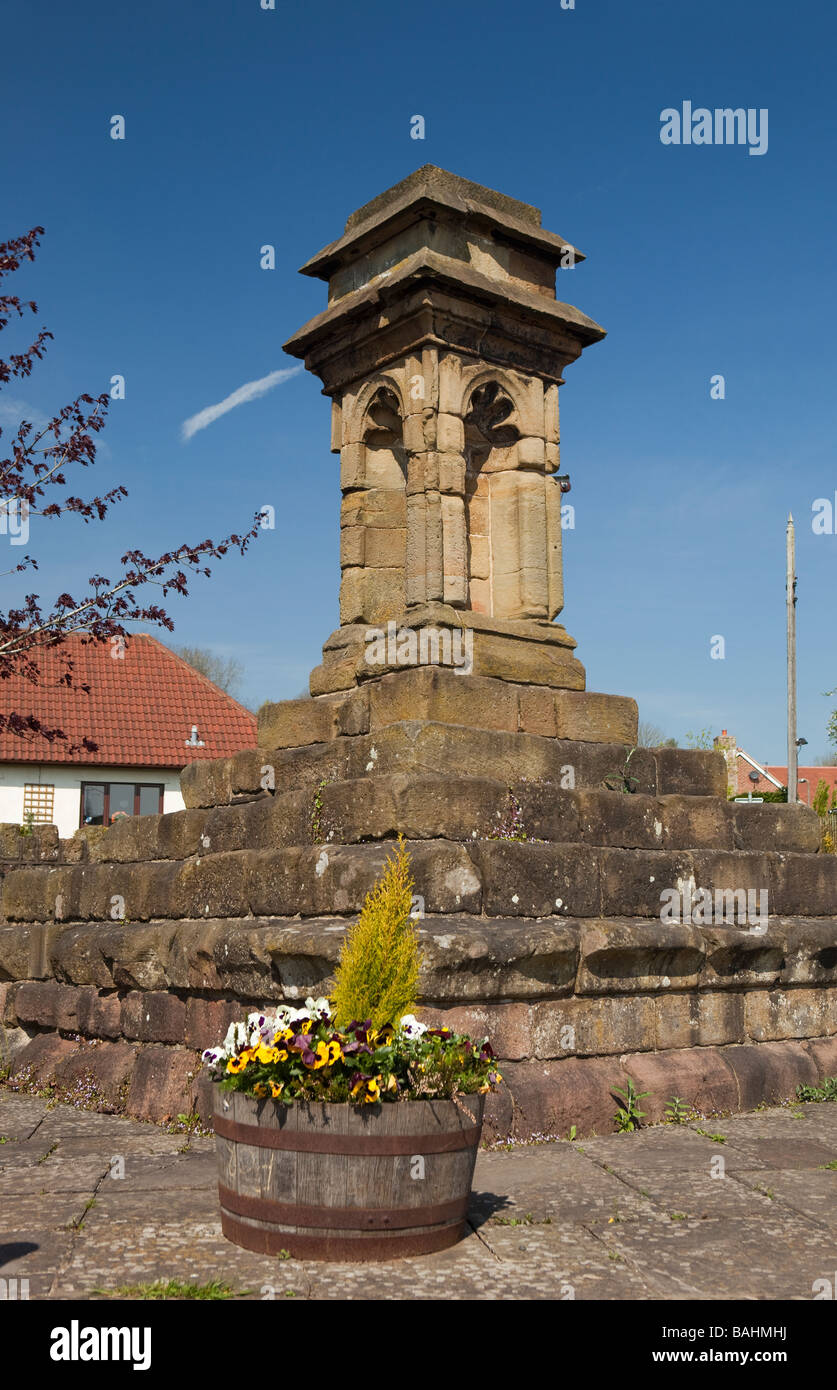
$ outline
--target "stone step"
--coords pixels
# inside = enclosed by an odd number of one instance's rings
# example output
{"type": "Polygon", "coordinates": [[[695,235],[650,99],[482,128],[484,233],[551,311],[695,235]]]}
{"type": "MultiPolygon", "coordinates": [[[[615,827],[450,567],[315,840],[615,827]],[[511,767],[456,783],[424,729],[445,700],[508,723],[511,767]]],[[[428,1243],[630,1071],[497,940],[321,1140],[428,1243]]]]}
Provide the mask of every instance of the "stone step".
{"type": "Polygon", "coordinates": [[[581,843],[602,847],[653,849],[773,850],[817,853],[820,843],[820,819],[808,807],[780,805],[744,806],[712,797],[625,795],[609,790],[567,790],[552,782],[512,782],[510,786],[488,777],[446,777],[399,773],[326,786],[319,793],[317,825],[322,842],[344,844],[365,840],[392,839],[402,832],[408,839],[509,840],[581,843]]]}
{"type": "Polygon", "coordinates": [[[401,833],[409,840],[501,840],[509,838],[632,849],[763,849],[817,853],[820,840],[819,817],[805,806],[741,806],[713,796],[676,796],[620,795],[612,791],[566,791],[552,783],[505,784],[488,777],[444,777],[394,772],[309,790],[268,796],[236,806],[218,806],[198,820],[190,812],[190,838],[173,836],[166,817],[142,817],[148,822],[124,821],[89,847],[89,862],[123,862],[189,857],[171,850],[189,848],[192,853],[215,853],[238,849],[266,849],[315,844],[351,844],[371,840],[394,840],[401,833]]]}
{"type": "Polygon", "coordinates": [[[438,775],[415,772],[382,773],[278,794],[264,793],[240,803],[155,817],[129,818],[86,841],[88,862],[129,862],[190,857],[195,854],[325,843],[343,844],[394,838],[466,840],[489,838],[514,838],[629,848],[684,848],[778,850],[815,853],[820,845],[820,821],[814,812],[804,806],[735,804],[713,796],[626,794],[603,789],[569,790],[554,782],[502,781],[491,777],[438,775]]]}
{"type": "MultiPolygon", "coordinates": [[[[462,914],[427,915],[418,924],[423,959],[419,988],[420,1001],[450,1007],[502,1004],[511,1011],[552,999],[585,1013],[595,1000],[618,995],[625,1008],[641,1009],[641,996],[681,997],[672,1012],[687,1027],[690,999],[707,1026],[710,1022],[694,994],[730,996],[755,991],[793,991],[800,1004],[806,991],[828,987],[833,1010],[837,1004],[837,918],[772,917],[764,935],[732,927],[674,924],[663,927],[658,920],[621,918],[564,919],[554,916],[535,922],[512,918],[485,919],[462,914]]],[[[193,996],[196,1013],[230,1009],[218,995],[231,994],[256,1006],[317,995],[330,988],[349,918],[325,916],[313,918],[207,919],[51,926],[47,930],[40,980],[19,973],[31,929],[22,925],[0,927],[0,977],[23,978],[1,1002],[2,1019],[104,1037],[118,1035],[120,1012],[131,1017],[134,1037],[174,1042],[184,1039],[160,1035],[161,1015],[183,1008],[167,991],[193,996]],[[133,991],[143,991],[149,1017],[146,1030],[133,991]],[[103,997],[99,991],[121,991],[121,999],[103,997]]],[[[191,1045],[208,1046],[226,1030],[228,1018],[213,1039],[184,1038],[191,1045]]],[[[837,1012],[830,1030],[837,1033],[837,1012]]]]}
{"type": "Polygon", "coordinates": [[[490,731],[525,732],[579,741],[635,743],[637,730],[637,705],[633,699],[578,690],[554,689],[538,685],[512,684],[506,679],[474,675],[460,675],[439,666],[426,666],[397,671],[345,693],[264,704],[258,715],[258,744],[264,748],[294,747],[328,741],[342,736],[376,731],[403,720],[428,720],[490,731]]]}
{"type": "Polygon", "coordinates": [[[171,816],[125,820],[88,845],[89,862],[140,862],[246,849],[276,848],[316,843],[345,844],[397,838],[466,841],[489,838],[589,844],[604,847],[655,849],[684,848],[774,850],[816,853],[821,839],[817,814],[802,805],[743,806],[712,797],[626,795],[604,790],[568,791],[553,783],[514,783],[510,786],[488,777],[444,777],[411,773],[395,773],[270,796],[207,811],[182,813],[181,834],[174,834],[171,816]]]}
{"type": "Polygon", "coordinates": [[[256,795],[267,789],[283,792],[396,772],[434,773],[450,777],[472,777],[477,773],[510,785],[526,780],[551,782],[564,789],[601,788],[606,781],[615,788],[624,787],[626,776],[634,793],[726,797],[727,773],[722,753],[668,748],[651,750],[614,743],[597,743],[518,732],[490,731],[431,721],[411,720],[395,723],[376,733],[359,734],[296,748],[245,751],[228,759],[199,761],[189,765],[181,775],[181,788],[187,808],[206,809],[256,795]]]}
{"type": "MultiPolygon", "coordinates": [[[[490,917],[625,916],[666,920],[673,910],[672,893],[702,890],[756,895],[750,912],[762,912],[760,893],[766,892],[769,912],[784,915],[827,916],[837,912],[837,855],[701,849],[626,849],[578,844],[477,840],[462,843],[430,839],[408,841],[416,889],[425,912],[484,914],[490,917]]],[[[208,854],[185,861],[12,868],[2,883],[2,915],[9,922],[102,921],[289,915],[357,914],[392,850],[391,840],[379,843],[237,850],[208,854]]]]}

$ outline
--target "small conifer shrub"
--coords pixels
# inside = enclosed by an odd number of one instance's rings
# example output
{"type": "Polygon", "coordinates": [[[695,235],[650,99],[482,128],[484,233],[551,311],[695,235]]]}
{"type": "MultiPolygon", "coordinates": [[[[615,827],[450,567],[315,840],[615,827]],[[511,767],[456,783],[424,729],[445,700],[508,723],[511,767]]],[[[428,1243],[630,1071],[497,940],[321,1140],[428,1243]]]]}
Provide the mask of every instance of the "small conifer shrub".
{"type": "Polygon", "coordinates": [[[398,847],[366,899],[359,918],[344,940],[331,999],[309,997],[300,1009],[281,1003],[273,1014],[250,1013],[245,1021],[232,1023],[222,1044],[203,1053],[203,1062],[220,1086],[288,1106],[296,1101],[347,1102],[360,1105],[415,1099],[439,1099],[491,1091],[502,1081],[487,1039],[477,1042],[446,1027],[433,1028],[413,1016],[421,957],[416,926],[411,918],[413,881],[403,837],[399,837],[398,847]]]}
{"type": "Polygon", "coordinates": [[[410,871],[410,856],[405,847],[403,836],[399,836],[398,848],[387,861],[382,875],[367,896],[358,920],[349,930],[344,941],[336,972],[332,1000],[337,1027],[346,1026],[353,1020],[370,1020],[374,1029],[395,1024],[401,1017],[414,1013],[421,955],[416,925],[411,917],[414,884],[410,871]]]}

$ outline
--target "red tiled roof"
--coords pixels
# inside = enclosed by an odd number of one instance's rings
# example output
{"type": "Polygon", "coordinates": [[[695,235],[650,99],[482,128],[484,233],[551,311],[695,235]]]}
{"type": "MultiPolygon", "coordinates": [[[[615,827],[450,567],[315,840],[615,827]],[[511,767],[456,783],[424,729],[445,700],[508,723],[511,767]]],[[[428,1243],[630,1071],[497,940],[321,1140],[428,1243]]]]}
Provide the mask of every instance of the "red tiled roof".
{"type": "MultiPolygon", "coordinates": [[[[837,786],[837,765],[809,766],[799,766],[797,771],[798,781],[803,784],[797,788],[797,798],[804,801],[813,797],[821,780],[825,781],[829,788],[829,795],[837,786]],[[807,778],[807,796],[805,784],[807,778]]],[[[755,770],[744,757],[737,760],[738,786],[739,794],[745,794],[752,790],[756,795],[760,791],[777,789],[766,778],[760,777],[757,781],[751,780],[749,774],[755,770]]],[[[774,777],[783,787],[787,785],[788,777],[787,765],[773,765],[760,762],[760,766],[774,777]]],[[[737,749],[739,754],[745,750],[737,749]]]]}
{"type": "Polygon", "coordinates": [[[68,739],[50,742],[36,735],[17,736],[6,729],[0,730],[0,761],[183,768],[191,760],[221,758],[256,745],[256,717],[149,634],[134,634],[125,639],[124,657],[113,657],[111,644],[84,643],[81,634],[70,634],[59,648],[37,650],[33,655],[42,673],[37,686],[17,675],[0,681],[0,708],[26,716],[33,714],[47,727],[63,729],[68,739]],[[74,661],[71,689],[57,683],[65,669],[62,653],[74,661]],[[68,745],[79,744],[85,736],[96,742],[99,750],[68,752],[68,745]],[[204,747],[186,747],[194,724],[204,747]],[[89,683],[89,695],[77,688],[89,683]]]}

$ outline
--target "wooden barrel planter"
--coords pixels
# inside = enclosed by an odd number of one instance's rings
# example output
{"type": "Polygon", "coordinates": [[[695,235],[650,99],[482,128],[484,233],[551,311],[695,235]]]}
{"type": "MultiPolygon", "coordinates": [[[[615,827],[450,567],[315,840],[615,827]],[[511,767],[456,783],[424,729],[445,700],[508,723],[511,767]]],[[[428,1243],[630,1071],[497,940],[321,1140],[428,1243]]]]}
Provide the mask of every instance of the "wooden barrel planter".
{"type": "Polygon", "coordinates": [[[408,1101],[369,1105],[295,1103],[290,1106],[216,1088],[214,1120],[219,1169],[219,1189],[223,1235],[248,1250],[274,1255],[284,1251],[301,1260],[378,1261],[438,1251],[454,1244],[463,1236],[483,1116],[484,1095],[437,1101],[408,1101]]]}

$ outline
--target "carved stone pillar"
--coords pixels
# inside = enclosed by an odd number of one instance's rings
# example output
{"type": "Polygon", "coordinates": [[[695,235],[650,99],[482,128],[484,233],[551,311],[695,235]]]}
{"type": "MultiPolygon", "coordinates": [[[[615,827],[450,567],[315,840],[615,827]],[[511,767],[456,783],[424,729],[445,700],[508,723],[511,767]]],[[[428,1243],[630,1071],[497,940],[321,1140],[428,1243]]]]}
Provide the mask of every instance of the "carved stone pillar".
{"type": "Polygon", "coordinates": [[[329,305],[285,346],[319,376],[332,402],[332,445],[341,455],[341,628],[326,643],[324,663],[312,677],[312,693],[327,693],[376,674],[362,658],[367,626],[430,624],[473,632],[474,670],[511,680],[576,689],[584,687],[584,671],[573,655],[574,640],[552,620],[563,608],[560,486],[550,475],[559,469],[558,392],[566,366],[605,334],[591,319],[555,298],[555,269],[584,259],[579,251],[541,227],[539,210],[428,165],[348,218],[344,234],[302,269],[329,282],[329,305]]]}

